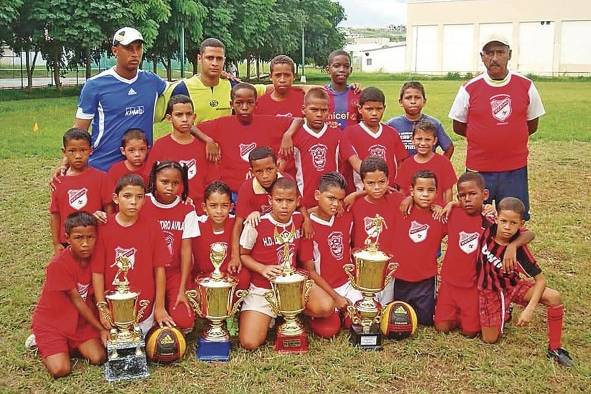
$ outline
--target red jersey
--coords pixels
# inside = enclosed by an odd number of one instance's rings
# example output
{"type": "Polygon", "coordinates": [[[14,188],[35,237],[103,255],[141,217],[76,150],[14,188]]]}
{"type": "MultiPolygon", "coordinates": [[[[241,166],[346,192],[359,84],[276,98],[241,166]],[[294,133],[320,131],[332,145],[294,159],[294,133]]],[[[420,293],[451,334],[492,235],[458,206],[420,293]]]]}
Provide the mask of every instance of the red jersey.
{"type": "Polygon", "coordinates": [[[83,266],[72,256],[70,248],[66,248],[57,255],[53,257],[46,269],[46,277],[42,288],[40,297],[33,314],[32,326],[41,328],[52,327],[65,335],[70,336],[74,335],[78,326],[79,319],[84,319],[70,299],[67,293],[73,289],[77,290],[83,300],[87,303],[89,307],[93,308],[93,302],[91,281],[92,273],[90,265],[83,266]]]}
{"type": "MultiPolygon", "coordinates": [[[[271,212],[270,194],[258,181],[254,176],[253,178],[245,180],[239,188],[236,206],[236,217],[246,218],[251,212],[259,211],[262,215],[271,212]]],[[[283,176],[279,171],[277,174],[277,179],[283,176]]]]}
{"type": "Polygon", "coordinates": [[[422,163],[418,163],[414,155],[400,164],[396,177],[396,182],[400,187],[400,191],[406,195],[410,195],[410,189],[412,182],[412,178],[419,170],[429,170],[433,172],[437,178],[437,193],[435,203],[444,204],[443,195],[444,191],[453,187],[457,180],[454,168],[448,158],[435,152],[433,157],[428,162],[422,163]]]}
{"type": "Polygon", "coordinates": [[[444,227],[442,223],[433,219],[431,210],[426,209],[422,209],[415,206],[407,217],[403,217],[399,209],[395,209],[396,215],[396,220],[393,230],[394,246],[394,259],[399,265],[394,274],[395,278],[411,282],[418,282],[433,277],[437,274],[437,252],[440,247],[444,232],[444,227]]]}
{"type": "Polygon", "coordinates": [[[482,215],[468,215],[463,208],[454,207],[449,216],[447,223],[447,233],[448,235],[447,248],[442,264],[441,275],[441,281],[451,284],[455,286],[468,288],[476,286],[476,258],[478,254],[479,244],[479,238],[483,231],[486,220],[482,215]]]}
{"type": "Polygon", "coordinates": [[[183,239],[196,238],[199,234],[198,217],[193,206],[181,201],[180,196],[171,204],[163,204],[157,201],[153,195],[149,193],[145,195],[145,202],[142,208],[142,215],[158,222],[162,231],[167,247],[172,258],[169,264],[165,265],[166,269],[180,271],[181,257],[181,244],[183,239]]]}
{"type": "Polygon", "coordinates": [[[131,267],[128,273],[128,279],[131,290],[140,293],[138,302],[145,299],[151,304],[144,315],[142,320],[149,316],[154,303],[155,291],[154,268],[163,267],[170,264],[171,256],[158,223],[152,218],[141,214],[136,223],[125,228],[116,222],[115,215],[109,215],[106,224],[99,226],[98,239],[91,261],[93,273],[102,273],[104,277],[105,292],[116,290],[112,283],[118,271],[117,263],[119,259],[125,257],[131,262],[131,267]]]}
{"type": "Polygon", "coordinates": [[[333,171],[337,171],[339,167],[339,161],[347,161],[349,157],[355,155],[355,152],[348,141],[343,138],[340,130],[325,125],[321,131],[315,131],[309,128],[305,123],[296,133],[293,138],[294,156],[296,171],[296,180],[300,194],[303,196],[302,204],[306,207],[312,207],[317,204],[314,197],[314,192],[318,187],[321,178],[323,174],[333,171]]]}
{"type": "Polygon", "coordinates": [[[288,91],[286,97],[280,101],[273,100],[271,93],[268,93],[258,98],[256,105],[255,111],[254,113],[258,115],[268,115],[294,117],[302,117],[302,109],[304,102],[304,98],[305,94],[303,90],[291,87],[288,91]]]}
{"type": "Polygon", "coordinates": [[[383,198],[376,202],[370,202],[366,197],[358,198],[353,205],[352,210],[354,226],[353,227],[353,248],[363,248],[365,245],[365,241],[369,234],[373,233],[373,220],[376,215],[380,215],[385,221],[382,232],[378,241],[380,250],[388,253],[392,253],[395,246],[393,242],[393,231],[395,223],[397,219],[395,214],[399,211],[399,207],[403,198],[402,194],[396,192],[385,194],[383,198]]]}
{"type": "Polygon", "coordinates": [[[61,182],[57,183],[55,189],[51,194],[51,200],[49,210],[50,213],[55,213],[60,215],[60,230],[59,239],[61,243],[66,243],[64,223],[70,213],[81,211],[85,211],[91,214],[98,210],[104,210],[104,207],[112,202],[113,187],[105,173],[92,167],[89,167],[80,174],[72,176],[59,176],[61,182]]]}
{"type": "MultiPolygon", "coordinates": [[[[381,124],[377,133],[372,132],[362,121],[361,123],[351,126],[344,130],[345,136],[353,147],[358,156],[362,160],[370,156],[378,156],[384,159],[387,163],[389,174],[389,184],[394,185],[397,172],[397,168],[403,160],[407,158],[408,154],[401,141],[398,133],[395,129],[385,124],[381,124]]],[[[355,173],[353,176],[354,183],[358,190],[362,190],[363,186],[359,174],[355,173]]],[[[349,167],[349,173],[351,173],[350,165],[349,167]]]]}
{"type": "Polygon", "coordinates": [[[213,272],[214,268],[209,258],[209,252],[213,243],[221,243],[226,245],[227,249],[226,257],[223,261],[220,270],[226,273],[230,257],[232,241],[232,232],[235,220],[233,216],[227,217],[223,230],[219,231],[214,231],[211,221],[205,214],[199,218],[199,235],[193,239],[192,244],[194,267],[194,274],[207,274],[213,272]]]}
{"type": "Polygon", "coordinates": [[[128,169],[125,164],[125,160],[122,160],[113,164],[109,169],[107,173],[109,179],[114,188],[120,178],[126,175],[131,174],[135,174],[141,176],[144,181],[146,188],[148,184],[149,171],[149,167],[145,164],[140,168],[134,171],[128,169]]]}
{"type": "MultiPolygon", "coordinates": [[[[289,232],[295,227],[296,235],[294,240],[290,245],[290,252],[291,264],[294,268],[297,265],[295,257],[297,255],[299,262],[313,260],[312,245],[311,241],[303,238],[301,228],[303,220],[302,216],[296,211],[288,223],[280,223],[273,219],[270,213],[261,216],[261,221],[256,227],[246,224],[240,238],[240,247],[251,251],[251,257],[259,263],[267,265],[278,265],[283,255],[283,245],[279,245],[275,243],[274,235],[276,227],[280,235],[284,232],[289,232]]],[[[251,283],[256,286],[262,288],[271,288],[270,282],[264,277],[257,272],[251,271],[251,283]]]]}
{"type": "Polygon", "coordinates": [[[228,116],[201,123],[198,128],[214,139],[220,146],[222,153],[222,159],[219,166],[221,180],[228,184],[232,191],[238,191],[242,182],[252,176],[248,159],[250,152],[258,146],[268,146],[278,153],[283,134],[288,128],[292,121],[291,117],[285,117],[258,115],[254,115],[251,123],[247,125],[242,124],[236,116],[228,116]]]}
{"type": "Polygon", "coordinates": [[[347,282],[348,278],[343,268],[344,264],[350,263],[351,249],[351,235],[353,224],[353,217],[351,213],[346,212],[340,216],[333,216],[328,222],[311,213],[310,217],[315,234],[313,242],[313,253],[315,269],[326,282],[333,288],[338,288],[347,282]]]}
{"type": "Polygon", "coordinates": [[[329,124],[333,127],[337,127],[343,130],[349,126],[357,124],[359,122],[358,107],[359,98],[361,93],[355,93],[353,89],[349,86],[344,92],[337,92],[333,90],[331,85],[328,84],[323,87],[329,96],[329,114],[327,122],[329,124]]]}
{"type": "Polygon", "coordinates": [[[208,163],[205,153],[205,145],[196,138],[189,144],[181,144],[173,140],[171,133],[156,140],[150,152],[147,162],[147,167],[151,170],[153,163],[168,160],[177,161],[182,165],[186,165],[188,170],[189,188],[189,197],[199,206],[203,199],[203,191],[209,179],[208,174],[208,163]]]}

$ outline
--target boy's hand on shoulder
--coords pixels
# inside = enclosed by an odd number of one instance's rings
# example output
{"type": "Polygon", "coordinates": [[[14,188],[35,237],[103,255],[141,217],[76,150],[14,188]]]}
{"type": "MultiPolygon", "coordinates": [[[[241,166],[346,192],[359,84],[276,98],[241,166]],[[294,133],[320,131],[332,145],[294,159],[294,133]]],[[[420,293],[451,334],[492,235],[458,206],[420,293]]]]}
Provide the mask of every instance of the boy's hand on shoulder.
{"type": "Polygon", "coordinates": [[[221,159],[221,152],[219,146],[219,144],[214,141],[210,141],[206,143],[206,156],[208,161],[215,163],[219,162],[221,159]]]}
{"type": "Polygon", "coordinates": [[[160,327],[169,326],[167,327],[172,327],[176,326],[176,324],[172,318],[168,313],[164,307],[157,307],[159,308],[155,308],[154,315],[154,317],[156,321],[160,327]]]}
{"type": "Polygon", "coordinates": [[[413,200],[411,196],[406,196],[402,201],[400,205],[400,210],[401,214],[405,217],[409,215],[413,206],[413,200]]]}
{"type": "Polygon", "coordinates": [[[458,206],[458,203],[455,201],[449,201],[442,210],[441,214],[442,216],[441,220],[443,223],[447,223],[449,216],[452,211],[454,207],[458,206]]]}
{"type": "Polygon", "coordinates": [[[505,250],[503,258],[503,268],[505,273],[507,273],[511,272],[514,268],[516,261],[517,247],[513,244],[508,244],[505,250]]]}
{"type": "Polygon", "coordinates": [[[310,219],[306,218],[305,218],[302,224],[302,230],[304,238],[310,240],[308,239],[313,239],[314,235],[315,235],[314,228],[312,224],[310,219]]]}
{"type": "Polygon", "coordinates": [[[57,255],[61,253],[65,248],[61,243],[58,243],[53,245],[54,251],[54,255],[57,255]]]}
{"type": "Polygon", "coordinates": [[[430,208],[432,212],[432,215],[433,219],[438,221],[444,223],[447,221],[447,217],[445,213],[445,208],[437,204],[432,204],[430,208]]]}
{"type": "Polygon", "coordinates": [[[245,226],[247,224],[255,228],[257,227],[260,222],[260,219],[261,215],[259,211],[252,211],[247,217],[244,221],[245,226]]]}
{"type": "Polygon", "coordinates": [[[520,314],[518,320],[516,324],[517,326],[522,327],[527,326],[531,321],[533,317],[533,309],[528,308],[526,307],[520,314]]]}
{"type": "Polygon", "coordinates": [[[67,165],[62,165],[58,167],[55,169],[49,182],[50,191],[53,192],[55,191],[58,185],[62,182],[61,177],[65,175],[68,169],[67,165]]]}
{"type": "Polygon", "coordinates": [[[95,211],[93,215],[100,223],[105,224],[107,223],[107,213],[103,211],[98,210],[96,211],[95,211]]]}
{"type": "Polygon", "coordinates": [[[287,133],[283,134],[279,152],[281,156],[283,156],[287,157],[293,154],[293,141],[292,137],[287,133]]]}
{"type": "Polygon", "coordinates": [[[495,208],[492,204],[485,204],[483,207],[482,211],[482,215],[487,218],[491,220],[495,220],[497,216],[497,212],[495,208]]]}
{"type": "Polygon", "coordinates": [[[362,85],[359,83],[355,82],[350,85],[350,89],[357,95],[358,94],[360,94],[363,89],[362,85]]]}

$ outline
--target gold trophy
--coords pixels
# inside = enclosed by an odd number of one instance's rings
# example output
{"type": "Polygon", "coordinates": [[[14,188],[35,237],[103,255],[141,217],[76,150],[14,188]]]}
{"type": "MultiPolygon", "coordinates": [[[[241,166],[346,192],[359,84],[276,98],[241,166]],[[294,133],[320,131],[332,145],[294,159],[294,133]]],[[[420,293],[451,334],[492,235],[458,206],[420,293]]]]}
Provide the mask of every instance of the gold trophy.
{"type": "Polygon", "coordinates": [[[352,321],[350,340],[352,344],[366,350],[382,350],[382,335],[379,329],[381,306],[374,298],[375,294],[383,290],[392,281],[392,276],[398,265],[390,261],[392,257],[378,249],[379,236],[383,230],[384,219],[377,214],[373,219],[364,248],[353,252],[354,264],[345,264],[343,267],[353,287],[361,292],[363,298],[347,308],[352,321]]]}
{"type": "Polygon", "coordinates": [[[285,322],[278,327],[275,342],[275,350],[282,353],[302,353],[308,351],[308,340],[307,335],[297,315],[303,311],[308,300],[313,283],[305,272],[295,270],[291,263],[293,257],[290,248],[296,237],[295,225],[290,230],[281,232],[275,226],[274,239],[276,245],[282,245],[282,251],[279,258],[279,264],[282,268],[282,274],[270,280],[272,290],[266,293],[265,297],[276,314],[284,316],[285,322]]]}
{"type": "Polygon", "coordinates": [[[136,315],[136,310],[139,293],[130,291],[127,275],[133,263],[127,256],[118,255],[115,264],[118,270],[112,283],[117,289],[104,295],[108,302],[99,305],[100,312],[111,323],[112,327],[107,345],[108,360],[105,364],[105,377],[109,382],[131,379],[142,378],[149,376],[145,351],[145,344],[143,336],[138,324],[149,304],[146,299],[139,302],[140,308],[136,315]]]}
{"type": "Polygon", "coordinates": [[[187,290],[186,294],[196,314],[210,322],[200,336],[196,348],[196,355],[198,359],[205,361],[228,361],[230,357],[230,337],[223,324],[227,318],[231,317],[237,312],[240,305],[248,293],[248,289],[235,291],[237,280],[230,276],[224,274],[219,270],[226,257],[227,251],[227,244],[218,242],[211,245],[210,250],[210,260],[215,269],[210,275],[197,279],[197,290],[187,290]],[[237,300],[233,302],[236,294],[237,300]]]}

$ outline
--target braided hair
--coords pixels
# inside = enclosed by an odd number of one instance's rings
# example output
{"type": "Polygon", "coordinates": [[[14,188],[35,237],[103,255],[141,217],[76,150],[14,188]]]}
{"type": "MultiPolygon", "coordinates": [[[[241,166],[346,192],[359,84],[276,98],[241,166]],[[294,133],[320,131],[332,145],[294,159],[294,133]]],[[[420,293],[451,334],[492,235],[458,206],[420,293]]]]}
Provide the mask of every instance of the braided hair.
{"type": "Polygon", "coordinates": [[[183,186],[183,190],[181,196],[182,201],[186,201],[189,191],[188,172],[188,168],[185,164],[181,165],[179,162],[166,160],[167,161],[154,162],[149,177],[147,192],[155,196],[156,188],[156,177],[159,172],[165,169],[171,168],[180,171],[183,186]]]}

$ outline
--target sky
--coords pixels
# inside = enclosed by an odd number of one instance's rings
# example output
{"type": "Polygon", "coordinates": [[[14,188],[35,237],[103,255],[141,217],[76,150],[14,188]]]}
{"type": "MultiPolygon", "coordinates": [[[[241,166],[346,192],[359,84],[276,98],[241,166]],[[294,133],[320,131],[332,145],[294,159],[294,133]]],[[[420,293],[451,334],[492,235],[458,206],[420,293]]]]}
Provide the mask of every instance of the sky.
{"type": "Polygon", "coordinates": [[[391,24],[397,25],[406,23],[406,0],[337,0],[344,8],[348,18],[339,25],[345,27],[386,27],[391,24]]]}

